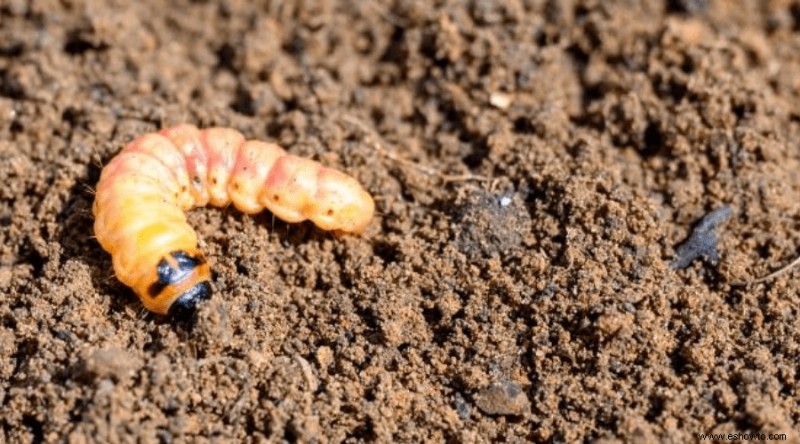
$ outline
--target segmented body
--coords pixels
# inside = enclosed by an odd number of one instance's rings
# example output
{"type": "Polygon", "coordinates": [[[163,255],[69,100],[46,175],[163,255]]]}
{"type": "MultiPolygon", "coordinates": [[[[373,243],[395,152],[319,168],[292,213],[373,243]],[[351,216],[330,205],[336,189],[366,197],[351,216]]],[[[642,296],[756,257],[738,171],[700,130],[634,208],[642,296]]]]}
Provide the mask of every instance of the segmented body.
{"type": "Polygon", "coordinates": [[[139,137],[130,143],[105,166],[98,182],[93,210],[95,234],[101,246],[112,255],[114,271],[120,281],[134,290],[146,308],[159,314],[190,312],[197,302],[211,296],[210,270],[203,253],[197,248],[197,235],[187,222],[185,212],[191,208],[206,205],[225,206],[231,203],[243,213],[255,214],[266,208],[276,216],[290,223],[310,220],[322,229],[343,233],[361,233],[374,215],[374,200],[354,178],[310,160],[291,155],[275,144],[245,139],[238,131],[227,128],[198,129],[191,125],[179,125],[139,137]]]}

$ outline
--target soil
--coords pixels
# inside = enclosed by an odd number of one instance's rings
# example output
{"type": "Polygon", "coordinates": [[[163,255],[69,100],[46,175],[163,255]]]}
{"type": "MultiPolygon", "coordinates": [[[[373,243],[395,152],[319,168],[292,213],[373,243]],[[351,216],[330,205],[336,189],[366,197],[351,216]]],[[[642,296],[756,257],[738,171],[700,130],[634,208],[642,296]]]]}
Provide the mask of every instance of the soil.
{"type": "Polygon", "coordinates": [[[735,285],[767,275],[800,254],[800,4],[793,0],[714,0],[310,1],[184,0],[180,1],[2,0],[0,9],[0,442],[187,442],[248,440],[318,442],[569,442],[694,441],[702,433],[778,434],[799,440],[800,271],[751,285],[735,285]],[[230,209],[196,209],[189,214],[213,267],[214,298],[200,308],[193,327],[145,312],[135,295],[114,278],[110,258],[92,238],[92,191],[103,164],[135,136],[181,122],[236,128],[249,138],[272,141],[357,177],[375,197],[379,214],[364,235],[336,238],[307,224],[287,225],[265,213],[252,218],[230,209]],[[698,241],[708,253],[675,268],[676,252],[704,216],[728,205],[731,215],[698,241]]]}

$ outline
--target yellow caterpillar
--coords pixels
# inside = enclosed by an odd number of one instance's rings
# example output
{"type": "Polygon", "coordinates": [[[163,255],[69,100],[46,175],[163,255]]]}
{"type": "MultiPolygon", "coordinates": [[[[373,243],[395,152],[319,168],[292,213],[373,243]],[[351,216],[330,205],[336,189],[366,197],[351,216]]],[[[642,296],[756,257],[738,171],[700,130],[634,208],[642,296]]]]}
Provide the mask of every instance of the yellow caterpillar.
{"type": "Polygon", "coordinates": [[[265,208],[283,220],[292,223],[310,220],[320,228],[338,233],[361,233],[374,215],[374,200],[354,178],[313,161],[288,154],[275,144],[245,139],[238,131],[227,128],[211,128],[203,130],[184,124],[141,136],[129,144],[105,166],[98,183],[93,207],[95,234],[101,246],[112,255],[114,271],[120,281],[134,290],[146,308],[156,313],[183,316],[193,312],[197,302],[210,298],[210,269],[203,254],[197,247],[197,235],[187,222],[185,212],[191,208],[208,205],[223,206],[231,203],[243,213],[256,214],[265,208]]]}

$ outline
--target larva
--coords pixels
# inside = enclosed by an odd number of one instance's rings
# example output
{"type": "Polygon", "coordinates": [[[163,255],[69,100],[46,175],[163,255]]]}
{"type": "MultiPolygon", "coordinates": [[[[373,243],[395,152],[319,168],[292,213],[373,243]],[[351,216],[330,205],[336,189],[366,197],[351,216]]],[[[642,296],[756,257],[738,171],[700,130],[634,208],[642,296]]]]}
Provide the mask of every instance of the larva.
{"type": "Polygon", "coordinates": [[[201,130],[192,125],[184,124],[141,136],[130,143],[104,167],[98,183],[93,207],[95,235],[103,249],[111,254],[115,273],[120,281],[134,290],[146,308],[156,313],[183,316],[193,313],[196,303],[211,296],[209,265],[197,245],[197,235],[187,222],[185,212],[191,208],[208,205],[223,206],[231,203],[243,213],[254,214],[266,209],[291,224],[309,219],[320,228],[338,233],[361,233],[374,215],[374,200],[354,178],[310,160],[291,155],[275,144],[246,139],[239,131],[227,128],[212,128],[201,130]]]}

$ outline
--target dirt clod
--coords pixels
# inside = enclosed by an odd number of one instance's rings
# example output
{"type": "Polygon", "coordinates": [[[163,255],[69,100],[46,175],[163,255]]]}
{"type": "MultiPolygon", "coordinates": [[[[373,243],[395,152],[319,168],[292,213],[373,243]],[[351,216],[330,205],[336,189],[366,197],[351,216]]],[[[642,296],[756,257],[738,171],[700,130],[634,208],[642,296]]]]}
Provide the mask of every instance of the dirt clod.
{"type": "Polygon", "coordinates": [[[457,200],[451,228],[456,239],[456,244],[463,253],[473,257],[487,257],[498,256],[501,252],[508,251],[520,245],[526,234],[530,229],[530,217],[519,196],[512,192],[492,192],[473,187],[469,187],[461,191],[461,197],[457,200]]]}
{"type": "Polygon", "coordinates": [[[491,415],[509,415],[516,416],[523,415],[530,411],[531,404],[526,394],[520,386],[520,385],[512,381],[498,381],[490,384],[482,389],[476,394],[475,399],[476,405],[485,413],[491,415]]]}

